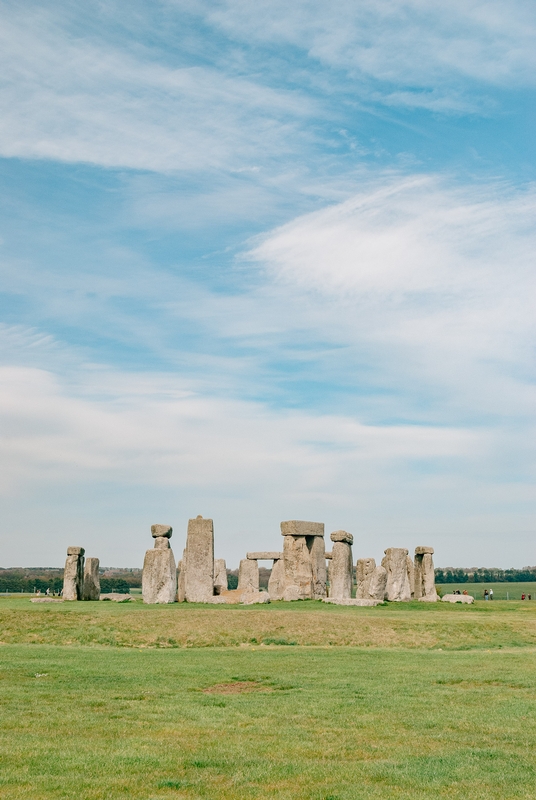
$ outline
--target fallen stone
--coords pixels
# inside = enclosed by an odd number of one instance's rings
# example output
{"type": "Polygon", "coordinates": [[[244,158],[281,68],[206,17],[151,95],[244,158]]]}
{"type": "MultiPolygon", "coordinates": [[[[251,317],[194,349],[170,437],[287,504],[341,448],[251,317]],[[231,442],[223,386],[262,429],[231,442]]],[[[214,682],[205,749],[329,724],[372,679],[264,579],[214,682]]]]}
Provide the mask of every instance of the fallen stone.
{"type": "Polygon", "coordinates": [[[441,599],[442,602],[470,604],[474,603],[474,597],[469,595],[465,595],[445,594],[441,599]]]}
{"type": "Polygon", "coordinates": [[[279,560],[283,558],[283,553],[276,551],[262,551],[258,552],[248,552],[245,557],[250,560],[279,560]]]}
{"type": "Polygon", "coordinates": [[[240,603],[245,605],[260,604],[270,603],[270,597],[268,593],[263,591],[254,592],[246,591],[242,595],[240,603]]]}
{"type": "Polygon", "coordinates": [[[151,526],[151,533],[154,538],[161,537],[171,538],[172,534],[172,527],[168,525],[159,524],[155,524],[151,526]]]}
{"type": "Polygon", "coordinates": [[[87,558],[85,561],[83,583],[82,599],[86,601],[98,601],[100,596],[99,558],[87,558]]]}
{"type": "Polygon", "coordinates": [[[64,599],[60,598],[57,598],[45,596],[46,597],[40,597],[32,598],[31,597],[30,602],[35,603],[62,603],[64,599]]]}
{"type": "Polygon", "coordinates": [[[383,603],[385,601],[373,599],[351,598],[339,599],[328,597],[323,600],[323,602],[338,605],[349,606],[372,607],[376,606],[383,603]]]}
{"type": "Polygon", "coordinates": [[[129,594],[115,593],[105,593],[101,594],[99,599],[102,601],[125,602],[135,602],[135,598],[129,594]]]}

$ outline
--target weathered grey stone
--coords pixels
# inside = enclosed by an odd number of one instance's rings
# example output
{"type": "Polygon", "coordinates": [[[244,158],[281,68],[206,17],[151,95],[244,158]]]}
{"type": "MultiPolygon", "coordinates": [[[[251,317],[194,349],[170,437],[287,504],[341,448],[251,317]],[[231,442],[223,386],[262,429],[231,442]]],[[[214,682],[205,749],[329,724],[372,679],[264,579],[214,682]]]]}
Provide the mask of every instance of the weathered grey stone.
{"type": "Polygon", "coordinates": [[[415,549],[414,589],[414,597],[419,600],[426,602],[436,602],[438,598],[435,586],[435,571],[432,557],[434,552],[433,548],[420,546],[415,549]]]}
{"type": "Polygon", "coordinates": [[[31,598],[29,602],[36,603],[62,603],[64,599],[60,598],[56,598],[47,596],[42,596],[44,597],[39,597],[31,598]]]}
{"type": "Polygon", "coordinates": [[[281,522],[281,532],[283,536],[324,536],[324,524],[322,523],[294,520],[281,522]]]}
{"type": "Polygon", "coordinates": [[[368,595],[370,598],[382,601],[386,598],[387,581],[388,575],[386,569],[382,566],[377,566],[372,574],[368,590],[368,595]]]}
{"type": "Polygon", "coordinates": [[[226,563],[224,559],[215,559],[214,564],[214,595],[220,595],[222,591],[227,590],[228,586],[226,563]]]}
{"type": "Polygon", "coordinates": [[[81,547],[72,546],[67,548],[67,555],[71,555],[84,556],[85,554],[85,548],[81,547]]]}
{"type": "Polygon", "coordinates": [[[352,588],[352,577],[353,567],[352,550],[350,540],[353,541],[352,535],[342,531],[337,531],[331,534],[331,538],[333,542],[332,551],[332,557],[329,570],[330,582],[329,598],[340,601],[351,598],[352,588]]]}
{"type": "Polygon", "coordinates": [[[157,537],[159,538],[155,538],[154,548],[164,550],[171,548],[170,547],[169,539],[165,537],[157,537]]]}
{"type": "Polygon", "coordinates": [[[268,584],[268,591],[271,601],[278,601],[283,599],[285,588],[285,567],[283,558],[274,561],[268,584]]]}
{"type": "Polygon", "coordinates": [[[365,599],[369,598],[369,592],[370,584],[376,565],[374,558],[365,558],[363,559],[358,559],[356,566],[356,584],[357,582],[356,595],[356,599],[365,599]]]}
{"type": "Polygon", "coordinates": [[[177,594],[177,571],[172,548],[161,549],[156,547],[146,552],[143,566],[142,579],[142,594],[144,603],[153,604],[166,604],[175,602],[177,594]]]}
{"type": "Polygon", "coordinates": [[[259,552],[248,552],[246,555],[247,559],[254,560],[279,560],[283,558],[283,553],[276,551],[261,551],[259,552]]]}
{"type": "Polygon", "coordinates": [[[384,602],[383,600],[378,600],[370,598],[366,599],[360,598],[355,598],[337,599],[329,597],[324,599],[323,602],[330,603],[338,605],[350,606],[373,607],[384,602]]]}
{"type": "Polygon", "coordinates": [[[259,604],[270,603],[270,597],[268,593],[263,591],[245,591],[242,595],[240,603],[246,605],[259,604]]]}
{"type": "Polygon", "coordinates": [[[319,536],[315,536],[310,543],[310,554],[312,567],[313,587],[313,599],[323,599],[327,593],[326,585],[327,581],[327,574],[325,552],[325,545],[324,538],[319,536]]]}
{"type": "Polygon", "coordinates": [[[70,601],[82,600],[84,569],[84,548],[78,547],[69,547],[67,551],[67,557],[64,570],[63,593],[63,599],[70,601]]]}
{"type": "Polygon", "coordinates": [[[248,559],[241,559],[239,566],[238,589],[257,592],[259,591],[259,569],[257,561],[248,559]]]}
{"type": "Polygon", "coordinates": [[[209,598],[213,596],[214,588],[214,532],[212,519],[204,519],[201,515],[196,518],[189,520],[186,547],[186,557],[183,561],[183,567],[185,571],[185,599],[189,602],[208,602],[209,598]]]}
{"type": "Polygon", "coordinates": [[[394,602],[407,601],[411,600],[411,591],[409,582],[407,560],[408,550],[403,548],[389,548],[385,550],[385,557],[382,561],[382,566],[387,570],[387,585],[386,592],[388,600],[394,602]]]}
{"type": "Polygon", "coordinates": [[[408,580],[410,589],[410,593],[412,600],[414,597],[415,573],[414,569],[414,565],[413,561],[409,555],[408,555],[406,559],[407,566],[408,580]]]}
{"type": "Polygon", "coordinates": [[[331,560],[332,558],[332,553],[330,551],[326,551],[325,553],[325,557],[327,560],[331,560]]]}
{"type": "Polygon", "coordinates": [[[313,573],[311,557],[306,536],[285,535],[284,544],[285,588],[283,599],[288,600],[309,599],[313,598],[313,573]]]}
{"type": "Polygon", "coordinates": [[[151,533],[154,538],[161,537],[171,538],[172,534],[172,527],[168,525],[159,524],[155,524],[151,526],[151,533]]]}
{"type": "Polygon", "coordinates": [[[336,542],[345,542],[351,545],[353,544],[353,535],[343,530],[337,530],[339,531],[331,532],[330,537],[331,541],[336,542]]]}
{"type": "Polygon", "coordinates": [[[82,598],[86,601],[98,601],[100,597],[99,558],[86,558],[85,562],[83,582],[83,589],[82,598]]]}
{"type": "Polygon", "coordinates": [[[441,599],[442,602],[470,604],[474,603],[474,597],[469,595],[465,595],[445,594],[441,599]]]}
{"type": "Polygon", "coordinates": [[[185,574],[186,552],[184,548],[182,560],[178,563],[178,587],[177,596],[178,602],[185,602],[185,574]]]}
{"type": "Polygon", "coordinates": [[[135,598],[129,594],[111,592],[113,593],[109,593],[101,594],[99,599],[102,601],[111,601],[120,603],[131,602],[135,602],[135,598]]]}

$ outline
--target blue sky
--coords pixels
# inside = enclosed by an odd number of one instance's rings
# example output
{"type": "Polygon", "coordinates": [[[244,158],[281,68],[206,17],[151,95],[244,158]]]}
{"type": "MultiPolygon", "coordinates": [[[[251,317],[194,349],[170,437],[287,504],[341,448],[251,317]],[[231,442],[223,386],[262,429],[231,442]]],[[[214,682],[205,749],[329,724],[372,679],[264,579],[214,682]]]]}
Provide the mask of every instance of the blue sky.
{"type": "Polygon", "coordinates": [[[531,2],[319,2],[167,1],[2,3],[1,45],[0,194],[2,507],[0,565],[59,565],[69,544],[81,544],[106,565],[141,566],[153,522],[173,524],[175,552],[182,550],[188,518],[200,514],[215,518],[216,552],[234,566],[246,550],[280,548],[279,521],[291,518],[313,519],[354,533],[354,556],[380,558],[385,547],[432,544],[438,565],[522,566],[536,563],[534,327],[536,7],[531,2]]]}

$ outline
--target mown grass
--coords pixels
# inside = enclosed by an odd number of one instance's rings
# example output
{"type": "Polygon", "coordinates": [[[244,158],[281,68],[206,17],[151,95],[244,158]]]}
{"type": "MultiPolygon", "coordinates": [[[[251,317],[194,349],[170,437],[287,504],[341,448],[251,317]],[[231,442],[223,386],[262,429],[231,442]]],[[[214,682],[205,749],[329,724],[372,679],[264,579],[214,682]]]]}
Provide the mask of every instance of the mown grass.
{"type": "Polygon", "coordinates": [[[536,775],[534,752],[536,729],[536,654],[533,650],[446,652],[291,647],[160,650],[9,645],[0,649],[0,797],[12,800],[120,800],[167,800],[171,798],[314,800],[414,800],[444,798],[463,800],[533,798],[536,775]],[[235,683],[258,687],[260,691],[204,693],[208,687],[235,683]]]}
{"type": "Polygon", "coordinates": [[[439,584],[443,595],[456,590],[462,591],[467,590],[469,594],[473,596],[477,599],[483,599],[484,590],[492,588],[494,593],[494,600],[506,600],[508,595],[509,600],[521,600],[522,593],[528,596],[530,593],[533,601],[536,602],[536,582],[492,582],[488,583],[439,584]]]}
{"type": "Polygon", "coordinates": [[[536,646],[536,603],[481,601],[472,606],[453,606],[444,603],[428,604],[422,603],[390,604],[373,608],[337,607],[313,601],[252,606],[202,606],[191,604],[176,604],[168,606],[147,606],[140,602],[125,604],[98,602],[51,604],[33,604],[27,599],[0,599],[0,642],[60,645],[165,648],[260,646],[342,646],[447,649],[536,646]]]}

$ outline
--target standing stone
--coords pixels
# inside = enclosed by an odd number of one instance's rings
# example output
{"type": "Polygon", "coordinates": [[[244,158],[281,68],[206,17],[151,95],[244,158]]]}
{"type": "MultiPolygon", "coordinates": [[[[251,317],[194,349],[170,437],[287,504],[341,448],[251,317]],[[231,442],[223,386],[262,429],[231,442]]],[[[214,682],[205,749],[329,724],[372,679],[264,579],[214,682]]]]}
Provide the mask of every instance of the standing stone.
{"type": "Polygon", "coordinates": [[[414,595],[415,599],[427,602],[436,602],[438,598],[435,586],[435,573],[433,559],[434,548],[428,547],[416,547],[415,552],[414,595]]]}
{"type": "Polygon", "coordinates": [[[285,587],[285,566],[283,557],[274,560],[268,584],[268,592],[272,602],[282,600],[284,595],[285,587]]]}
{"type": "Polygon", "coordinates": [[[83,589],[82,598],[86,601],[92,601],[99,600],[100,596],[99,558],[86,558],[85,562],[83,582],[83,589]]]}
{"type": "Polygon", "coordinates": [[[292,520],[281,523],[281,532],[284,537],[283,557],[285,570],[285,588],[283,596],[284,600],[312,599],[315,595],[322,596],[322,591],[325,595],[325,564],[320,564],[319,554],[323,552],[320,545],[314,543],[315,537],[324,537],[324,524],[320,523],[292,520]]]}
{"type": "Polygon", "coordinates": [[[186,563],[186,549],[183,549],[183,555],[182,559],[178,565],[178,585],[177,598],[178,602],[185,602],[185,579],[186,571],[185,567],[186,563]]]}
{"type": "Polygon", "coordinates": [[[85,550],[81,547],[67,547],[67,557],[64,570],[63,595],[63,600],[75,601],[82,600],[84,572],[84,556],[85,550]]]}
{"type": "Polygon", "coordinates": [[[407,557],[407,566],[408,580],[410,589],[411,599],[415,598],[414,597],[415,573],[414,565],[413,561],[409,555],[407,557]]]}
{"type": "Polygon", "coordinates": [[[170,547],[169,540],[172,534],[171,526],[153,525],[150,530],[155,540],[154,549],[146,551],[142,575],[142,594],[144,603],[153,604],[166,604],[175,602],[177,594],[177,570],[173,553],[170,547]]]}
{"type": "Polygon", "coordinates": [[[356,567],[356,581],[357,585],[356,594],[356,598],[361,599],[369,598],[369,591],[371,579],[376,568],[376,564],[374,558],[366,558],[364,559],[358,559],[356,567]]]}
{"type": "Polygon", "coordinates": [[[389,548],[385,550],[385,556],[382,562],[382,566],[387,570],[387,585],[386,592],[388,600],[398,602],[411,600],[411,591],[408,574],[407,560],[408,550],[403,548],[389,548]]]}
{"type": "Polygon", "coordinates": [[[312,567],[313,589],[313,599],[323,599],[327,593],[326,587],[327,579],[327,574],[325,552],[325,544],[323,535],[313,537],[310,551],[312,567]]]}
{"type": "Polygon", "coordinates": [[[214,594],[218,595],[227,590],[228,586],[226,563],[224,559],[215,559],[214,564],[214,594]]]}
{"type": "Polygon", "coordinates": [[[214,595],[214,532],[212,519],[204,519],[200,514],[197,518],[189,520],[186,547],[185,572],[185,598],[187,602],[209,602],[214,595]]]}
{"type": "Polygon", "coordinates": [[[259,571],[258,562],[255,560],[246,559],[241,559],[239,566],[238,589],[250,592],[259,592],[259,571]]]}
{"type": "Polygon", "coordinates": [[[332,533],[330,537],[333,543],[332,552],[332,557],[330,565],[330,591],[329,595],[330,599],[339,601],[351,598],[352,588],[352,580],[353,564],[352,553],[353,535],[341,530],[332,533]]]}
{"type": "Polygon", "coordinates": [[[368,597],[375,600],[384,601],[386,597],[387,577],[388,577],[386,569],[382,566],[377,566],[372,574],[368,590],[368,597]]]}

